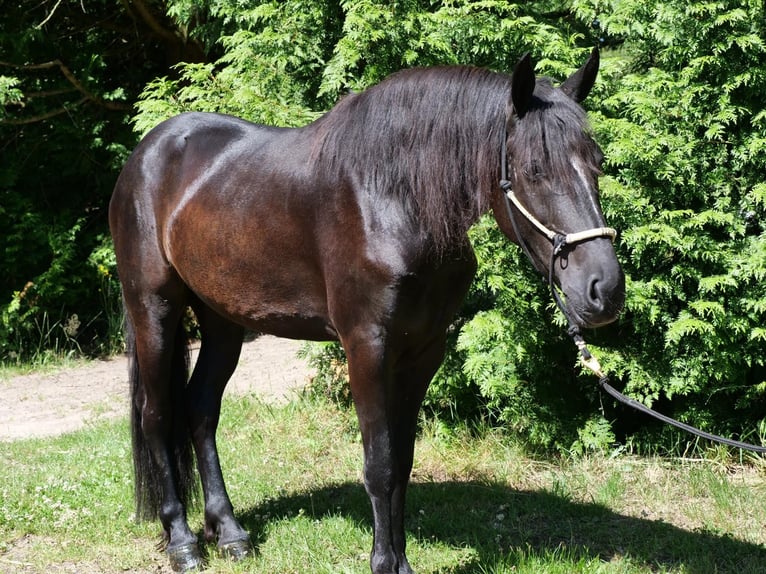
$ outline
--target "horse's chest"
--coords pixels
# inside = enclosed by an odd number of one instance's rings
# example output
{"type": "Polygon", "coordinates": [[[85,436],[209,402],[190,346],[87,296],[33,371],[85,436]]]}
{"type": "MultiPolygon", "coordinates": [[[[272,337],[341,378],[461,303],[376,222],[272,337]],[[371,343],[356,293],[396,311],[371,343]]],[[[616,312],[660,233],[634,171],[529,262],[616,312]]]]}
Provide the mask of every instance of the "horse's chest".
{"type": "Polygon", "coordinates": [[[469,262],[448,269],[420,269],[395,276],[387,276],[379,270],[359,274],[350,272],[343,281],[330,284],[328,304],[332,325],[345,345],[361,340],[369,343],[371,337],[378,342],[384,342],[392,356],[423,348],[431,342],[443,336],[464,298],[473,275],[474,268],[469,262]]]}
{"type": "Polygon", "coordinates": [[[397,286],[396,308],[392,318],[392,327],[404,334],[425,335],[431,332],[442,331],[447,327],[464,299],[475,271],[475,264],[471,261],[459,261],[449,265],[403,276],[397,286]]]}

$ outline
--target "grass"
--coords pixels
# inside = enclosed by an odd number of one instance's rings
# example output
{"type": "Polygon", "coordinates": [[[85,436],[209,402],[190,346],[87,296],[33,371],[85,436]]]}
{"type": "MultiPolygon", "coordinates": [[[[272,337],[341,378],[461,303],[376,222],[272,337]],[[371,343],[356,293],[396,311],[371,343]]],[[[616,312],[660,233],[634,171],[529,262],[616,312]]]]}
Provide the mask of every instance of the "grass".
{"type": "MultiPolygon", "coordinates": [[[[533,460],[495,431],[476,437],[465,431],[447,434],[426,423],[416,450],[416,465],[408,497],[408,556],[419,574],[602,573],[754,574],[766,571],[766,490],[763,467],[728,467],[717,463],[603,455],[557,460],[533,460]]],[[[259,549],[258,555],[236,565],[210,555],[210,571],[226,573],[369,573],[368,555],[371,544],[371,512],[361,481],[361,447],[353,414],[325,404],[298,401],[282,407],[269,406],[252,398],[225,403],[219,442],[228,488],[241,519],[259,549]]],[[[157,549],[159,525],[134,522],[127,422],[104,423],[51,440],[28,440],[2,444],[0,451],[0,572],[37,573],[147,573],[168,572],[164,557],[157,549]]],[[[200,529],[202,520],[199,511],[190,514],[192,526],[200,529]]]]}

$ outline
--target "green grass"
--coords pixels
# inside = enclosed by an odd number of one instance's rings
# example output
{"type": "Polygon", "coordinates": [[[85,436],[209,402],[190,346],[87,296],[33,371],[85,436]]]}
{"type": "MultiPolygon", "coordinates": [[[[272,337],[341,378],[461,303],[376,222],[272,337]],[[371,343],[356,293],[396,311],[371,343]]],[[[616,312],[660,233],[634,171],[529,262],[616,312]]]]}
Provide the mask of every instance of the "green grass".
{"type": "MultiPolygon", "coordinates": [[[[446,433],[427,423],[417,446],[416,465],[408,497],[408,555],[418,574],[617,573],[742,574],[766,572],[766,490],[763,467],[728,467],[715,463],[601,455],[575,459],[533,460],[496,431],[476,437],[467,432],[446,433]]],[[[228,573],[368,573],[371,514],[361,480],[361,446],[353,415],[322,403],[298,402],[282,407],[269,406],[252,399],[225,402],[219,442],[228,487],[237,511],[260,553],[237,565],[210,555],[210,571],[228,573]]],[[[0,572],[156,573],[168,571],[163,554],[157,550],[159,525],[134,522],[127,422],[105,423],[52,440],[31,440],[0,444],[0,572]]],[[[194,528],[202,528],[198,510],[189,517],[194,528]]]]}

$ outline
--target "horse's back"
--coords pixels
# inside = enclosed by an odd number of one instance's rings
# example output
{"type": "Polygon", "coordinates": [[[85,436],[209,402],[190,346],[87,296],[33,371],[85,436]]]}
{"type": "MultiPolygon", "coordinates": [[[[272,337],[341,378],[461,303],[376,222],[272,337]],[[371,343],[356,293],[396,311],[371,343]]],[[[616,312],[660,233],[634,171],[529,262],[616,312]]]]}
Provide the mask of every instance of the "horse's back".
{"type": "Polygon", "coordinates": [[[284,130],[251,123],[232,116],[210,113],[191,112],[178,115],[159,124],[141,140],[127,161],[117,181],[114,197],[126,194],[134,201],[139,195],[155,197],[141,197],[145,201],[152,199],[156,202],[173,202],[175,194],[186,192],[191,184],[204,174],[219,178],[227,173],[233,157],[245,153],[245,149],[257,149],[259,141],[263,146],[284,130]]]}

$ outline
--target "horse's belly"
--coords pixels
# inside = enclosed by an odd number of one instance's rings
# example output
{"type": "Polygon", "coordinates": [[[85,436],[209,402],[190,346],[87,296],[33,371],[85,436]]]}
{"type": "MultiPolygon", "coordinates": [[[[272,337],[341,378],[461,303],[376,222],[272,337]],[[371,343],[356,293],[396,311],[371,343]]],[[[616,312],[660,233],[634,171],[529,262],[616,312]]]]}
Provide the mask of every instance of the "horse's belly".
{"type": "Polygon", "coordinates": [[[316,316],[284,315],[275,313],[263,316],[246,318],[243,323],[248,329],[260,333],[266,333],[281,337],[304,340],[322,341],[337,340],[338,336],[334,328],[324,317],[316,316]]]}
{"type": "Polygon", "coordinates": [[[307,290],[297,295],[292,288],[278,289],[274,284],[265,289],[255,281],[247,287],[227,289],[227,285],[221,285],[222,291],[212,291],[196,289],[193,280],[190,287],[201,300],[221,315],[253,331],[271,334],[282,337],[311,340],[331,340],[337,338],[337,334],[327,315],[324,302],[307,290]]]}
{"type": "Polygon", "coordinates": [[[298,254],[276,253],[267,258],[254,249],[250,258],[246,252],[237,257],[230,253],[211,262],[196,258],[192,250],[182,250],[183,254],[178,254],[173,262],[175,268],[186,284],[198,298],[221,315],[254,331],[273,334],[279,336],[300,339],[321,340],[336,339],[337,335],[328,316],[324,283],[319,273],[309,261],[304,261],[298,254]]]}

